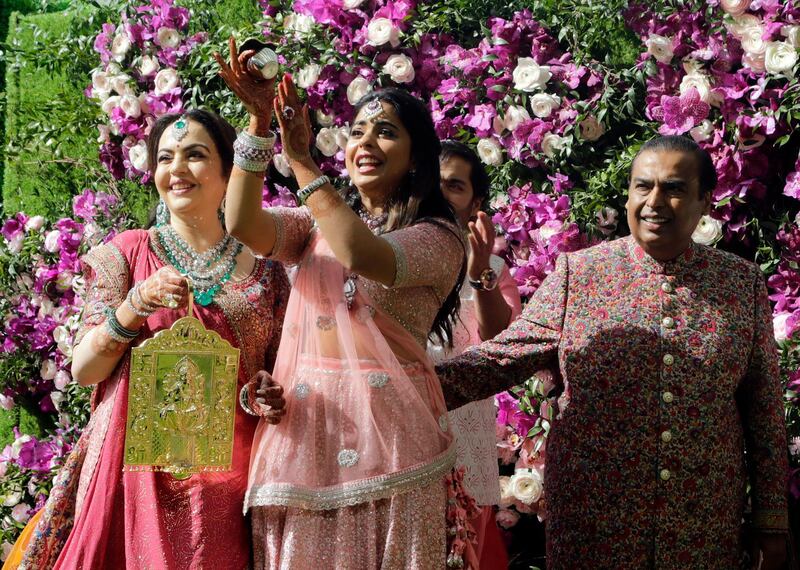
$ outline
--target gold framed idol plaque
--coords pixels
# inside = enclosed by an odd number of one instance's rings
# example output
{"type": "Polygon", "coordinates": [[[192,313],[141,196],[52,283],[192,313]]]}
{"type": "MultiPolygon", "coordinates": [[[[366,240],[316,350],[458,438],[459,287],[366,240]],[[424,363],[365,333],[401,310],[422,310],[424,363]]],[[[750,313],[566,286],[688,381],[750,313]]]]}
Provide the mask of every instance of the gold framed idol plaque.
{"type": "MultiPolygon", "coordinates": [[[[185,478],[196,472],[230,470],[232,461],[236,398],[240,351],[214,331],[207,330],[199,320],[190,315],[176,320],[170,329],[160,331],[132,350],[131,359],[124,461],[126,471],[162,471],[171,473],[177,478],[185,478]]],[[[190,290],[188,315],[193,313],[193,296],[190,290]]]]}

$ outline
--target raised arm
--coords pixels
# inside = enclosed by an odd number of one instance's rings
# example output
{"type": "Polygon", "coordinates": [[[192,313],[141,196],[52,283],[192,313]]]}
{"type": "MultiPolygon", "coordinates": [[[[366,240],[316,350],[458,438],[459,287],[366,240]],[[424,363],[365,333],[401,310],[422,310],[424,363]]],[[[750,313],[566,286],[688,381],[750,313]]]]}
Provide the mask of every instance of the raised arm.
{"type": "Polygon", "coordinates": [[[225,223],[227,231],[259,255],[271,255],[277,236],[275,218],[261,206],[265,172],[275,140],[270,131],[274,93],[274,80],[258,80],[246,71],[247,60],[254,54],[249,50],[238,54],[234,39],[229,38],[230,61],[229,65],[218,52],[213,55],[220,66],[219,74],[244,105],[250,116],[249,125],[246,132],[256,138],[249,139],[254,151],[253,155],[260,159],[247,163],[236,159],[231,173],[225,200],[225,223]],[[259,149],[259,145],[269,148],[259,149]]]}
{"type": "Polygon", "coordinates": [[[448,407],[454,409],[472,401],[483,399],[523,382],[540,370],[557,368],[558,348],[563,328],[567,299],[569,273],[567,255],[562,255],[558,260],[554,272],[545,279],[528,304],[522,314],[509,328],[493,339],[467,350],[459,356],[436,367],[448,407]]]}
{"type": "MultiPolygon", "coordinates": [[[[308,197],[306,203],[320,231],[338,260],[347,270],[387,286],[393,286],[396,276],[396,262],[394,250],[386,240],[373,234],[364,222],[356,215],[330,183],[325,183],[308,197]]],[[[323,174],[310,155],[311,124],[307,106],[301,104],[291,77],[285,76],[279,85],[274,110],[280,126],[283,151],[289,161],[294,174],[301,189],[320,178],[323,174]]]]}

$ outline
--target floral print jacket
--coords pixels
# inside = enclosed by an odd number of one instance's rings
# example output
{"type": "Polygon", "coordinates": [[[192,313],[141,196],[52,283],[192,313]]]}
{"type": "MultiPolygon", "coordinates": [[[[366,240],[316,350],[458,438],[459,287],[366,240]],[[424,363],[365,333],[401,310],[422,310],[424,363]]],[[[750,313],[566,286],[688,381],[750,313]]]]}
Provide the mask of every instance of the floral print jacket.
{"type": "Polygon", "coordinates": [[[437,368],[449,407],[455,407],[518,384],[537,371],[548,368],[557,374],[567,402],[551,430],[545,479],[548,501],[548,568],[577,570],[582,568],[665,569],[703,568],[728,570],[738,567],[741,550],[740,526],[746,501],[746,484],[751,483],[755,525],[776,532],[788,527],[786,495],[787,450],[777,355],[767,294],[762,274],[756,266],[731,254],[693,244],[676,260],[662,264],[647,255],[630,236],[560,257],[555,270],[543,283],[518,320],[504,333],[437,368]]]}

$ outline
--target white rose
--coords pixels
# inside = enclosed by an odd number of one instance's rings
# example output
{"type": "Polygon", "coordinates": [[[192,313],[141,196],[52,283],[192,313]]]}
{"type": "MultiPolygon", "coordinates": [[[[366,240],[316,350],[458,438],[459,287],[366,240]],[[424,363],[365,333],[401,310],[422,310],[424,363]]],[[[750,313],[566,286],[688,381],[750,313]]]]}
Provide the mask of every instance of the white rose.
{"type": "Polygon", "coordinates": [[[750,0],[720,0],[720,6],[724,11],[733,16],[740,16],[748,9],[750,4],[750,0]]]}
{"type": "Polygon", "coordinates": [[[134,119],[140,117],[142,113],[141,105],[138,98],[131,95],[125,95],[120,98],[119,106],[125,114],[127,116],[134,119]]]}
{"type": "Polygon", "coordinates": [[[760,18],[752,14],[744,14],[734,18],[732,23],[728,24],[728,28],[734,36],[740,39],[745,32],[749,29],[758,28],[762,34],[763,32],[763,23],[760,18]]]}
{"type": "Polygon", "coordinates": [[[704,245],[711,245],[722,236],[722,223],[708,215],[704,215],[700,220],[692,235],[692,239],[697,243],[704,245]]]}
{"type": "Polygon", "coordinates": [[[564,147],[566,143],[566,139],[553,133],[547,133],[543,138],[541,144],[542,150],[547,157],[552,158],[556,156],[564,147]]]}
{"type": "Polygon", "coordinates": [[[477,145],[477,152],[480,158],[485,164],[493,166],[500,166],[503,162],[503,154],[500,145],[493,139],[481,139],[477,145]]]}
{"type": "Polygon", "coordinates": [[[517,469],[510,479],[509,484],[510,492],[515,499],[527,505],[531,505],[536,502],[542,497],[543,491],[543,479],[541,473],[535,469],[517,469]]]}
{"type": "Polygon", "coordinates": [[[321,70],[321,65],[314,63],[309,64],[299,71],[296,82],[297,86],[304,89],[307,89],[315,84],[319,77],[321,70]]]}
{"type": "Polygon", "coordinates": [[[160,27],[157,31],[158,44],[163,48],[170,48],[174,49],[179,46],[181,39],[179,32],[173,28],[165,27],[160,27]]]}
{"type": "Polygon", "coordinates": [[[14,402],[13,398],[0,394],[0,407],[6,410],[12,410],[14,407],[14,402]]]}
{"type": "Polygon", "coordinates": [[[146,77],[151,75],[155,73],[159,70],[160,66],[157,58],[147,55],[143,55],[139,65],[139,69],[141,74],[146,77]]]}
{"type": "Polygon", "coordinates": [[[129,160],[133,167],[142,172],[146,172],[148,168],[148,156],[146,144],[144,140],[140,140],[134,145],[129,148],[129,160]]]}
{"type": "Polygon", "coordinates": [[[711,91],[712,86],[709,79],[706,75],[698,73],[684,75],[680,85],[680,91],[681,95],[685,95],[691,88],[695,88],[697,91],[701,100],[709,104],[713,99],[711,91]]]}
{"type": "Polygon", "coordinates": [[[518,59],[517,65],[512,74],[515,88],[523,91],[530,92],[543,87],[552,76],[548,66],[539,66],[533,58],[523,57],[518,59]]]}
{"type": "Polygon", "coordinates": [[[110,79],[110,83],[113,90],[117,92],[120,96],[133,93],[133,90],[130,84],[131,78],[128,74],[119,74],[114,76],[110,79]]]}
{"type": "Polygon", "coordinates": [[[344,0],[343,3],[343,8],[346,10],[351,10],[356,8],[361,5],[364,1],[365,0],[344,0]]]}
{"type": "Polygon", "coordinates": [[[796,48],[800,48],[800,25],[791,25],[789,26],[783,26],[781,29],[781,34],[785,37],[788,43],[796,48]]]}
{"type": "Polygon", "coordinates": [[[383,68],[383,72],[389,75],[394,82],[399,83],[411,83],[415,77],[415,71],[413,65],[413,60],[404,54],[393,54],[388,59],[383,68]]]}
{"type": "Polygon", "coordinates": [[[110,139],[110,131],[108,125],[98,125],[98,135],[97,142],[102,143],[107,143],[110,139]]]}
{"type": "Polygon", "coordinates": [[[30,506],[25,503],[20,503],[13,507],[11,513],[11,517],[16,521],[23,524],[27,522],[30,518],[30,514],[27,512],[30,510],[30,506]]]}
{"type": "Polygon", "coordinates": [[[273,163],[275,167],[281,175],[288,178],[294,176],[288,160],[283,153],[273,155],[273,163]]]}
{"type": "Polygon", "coordinates": [[[765,53],[757,54],[745,53],[742,59],[743,65],[749,68],[753,71],[757,73],[762,73],[766,71],[765,62],[765,53]]]}
{"type": "Polygon", "coordinates": [[[393,47],[399,46],[399,36],[400,30],[392,24],[391,20],[387,18],[374,18],[369,24],[367,28],[367,39],[369,43],[376,46],[380,46],[388,43],[393,47]]]}
{"type": "Polygon", "coordinates": [[[328,157],[334,156],[339,149],[336,139],[336,131],[339,129],[328,127],[326,127],[321,129],[317,135],[315,145],[317,149],[319,149],[322,154],[328,157]]]}
{"type": "Polygon", "coordinates": [[[560,106],[560,98],[554,95],[543,93],[537,93],[531,97],[530,103],[534,115],[540,118],[547,118],[560,106]]]}
{"type": "Polygon", "coordinates": [[[54,379],[58,368],[55,361],[51,359],[48,359],[43,362],[40,371],[41,378],[45,380],[50,380],[54,379]]]}
{"type": "Polygon", "coordinates": [[[673,57],[673,40],[670,38],[656,34],[651,34],[645,42],[647,48],[647,52],[651,55],[658,61],[664,63],[670,63],[673,57]]]}
{"type": "Polygon", "coordinates": [[[50,396],[51,400],[57,412],[60,412],[60,406],[65,398],[64,392],[56,391],[51,391],[50,396]]]}
{"type": "Polygon", "coordinates": [[[355,105],[363,96],[372,91],[372,87],[368,80],[361,76],[356,76],[350,83],[347,88],[347,97],[348,101],[351,105],[355,105]]]}
{"type": "Polygon", "coordinates": [[[284,29],[294,33],[296,35],[304,35],[308,34],[312,31],[314,24],[313,18],[304,14],[290,14],[284,18],[284,29]]]}
{"type": "Polygon", "coordinates": [[[24,242],[24,234],[19,234],[11,239],[7,244],[8,249],[11,253],[15,255],[19,254],[22,250],[24,242]]]}
{"type": "Polygon", "coordinates": [[[179,85],[179,79],[177,71],[171,68],[166,68],[161,70],[156,74],[155,81],[155,93],[160,95],[166,93],[179,85]]]}
{"type": "Polygon", "coordinates": [[[594,141],[600,138],[604,134],[605,130],[603,124],[599,122],[595,116],[589,115],[584,120],[579,123],[579,126],[582,138],[589,141],[594,141]]]}
{"type": "Polygon", "coordinates": [[[37,231],[42,228],[45,222],[44,217],[40,215],[36,215],[28,219],[25,225],[26,230],[30,230],[37,231]]]}
{"type": "MultiPolygon", "coordinates": [[[[22,494],[21,490],[16,492],[10,492],[3,497],[2,506],[9,507],[14,507],[19,503],[22,498],[22,494]]],[[[18,457],[19,452],[17,449],[17,454],[15,458],[18,457]]]]}
{"type": "Polygon", "coordinates": [[[125,56],[131,47],[131,43],[127,34],[123,32],[124,33],[117,34],[112,41],[111,48],[111,52],[114,59],[119,62],[123,61],[125,56]]]}
{"type": "Polygon", "coordinates": [[[531,119],[530,113],[524,107],[515,105],[511,105],[507,109],[503,118],[503,124],[504,128],[512,132],[516,130],[521,124],[531,119]]]}
{"type": "Polygon", "coordinates": [[[335,136],[336,142],[340,149],[343,150],[345,149],[350,135],[350,129],[349,125],[346,125],[336,129],[335,136]]]}
{"type": "Polygon", "coordinates": [[[70,374],[63,370],[59,370],[56,374],[54,380],[54,385],[57,390],[62,390],[68,385],[71,380],[70,374]]]}
{"type": "Polygon", "coordinates": [[[712,136],[714,131],[714,127],[710,120],[704,120],[701,124],[691,129],[689,132],[692,138],[697,142],[702,142],[708,140],[712,136]]]}
{"type": "Polygon", "coordinates": [[[768,43],[762,38],[764,31],[762,27],[752,27],[744,30],[741,35],[741,44],[743,49],[748,53],[754,55],[764,54],[768,43]]]}
{"type": "Polygon", "coordinates": [[[514,500],[514,496],[511,492],[509,483],[511,478],[507,476],[499,476],[500,492],[500,501],[499,505],[502,507],[508,507],[512,505],[514,500]]]}
{"type": "Polygon", "coordinates": [[[334,124],[335,114],[331,113],[326,114],[319,109],[317,109],[315,114],[317,123],[323,127],[328,127],[334,124]]]}
{"type": "MultiPolygon", "coordinates": [[[[69,332],[66,326],[61,325],[55,328],[53,332],[53,338],[57,345],[58,350],[68,358],[72,356],[72,345],[69,332]]],[[[58,376],[57,374],[56,379],[57,381],[58,376]]]]}
{"type": "Polygon", "coordinates": [[[60,247],[58,242],[60,235],[60,230],[52,230],[47,234],[45,238],[44,245],[45,250],[51,253],[57,252],[60,247]]]}
{"type": "Polygon", "coordinates": [[[766,71],[772,74],[782,74],[788,76],[791,72],[798,59],[796,48],[787,42],[774,41],[767,43],[764,58],[764,63],[766,71]]]}
{"type": "Polygon", "coordinates": [[[104,71],[100,70],[95,70],[92,74],[92,83],[93,91],[109,92],[111,88],[110,82],[108,74],[104,71]]]}
{"type": "Polygon", "coordinates": [[[774,337],[777,342],[781,342],[786,341],[789,337],[788,332],[787,322],[792,313],[788,312],[782,312],[774,315],[773,320],[774,337]]]}

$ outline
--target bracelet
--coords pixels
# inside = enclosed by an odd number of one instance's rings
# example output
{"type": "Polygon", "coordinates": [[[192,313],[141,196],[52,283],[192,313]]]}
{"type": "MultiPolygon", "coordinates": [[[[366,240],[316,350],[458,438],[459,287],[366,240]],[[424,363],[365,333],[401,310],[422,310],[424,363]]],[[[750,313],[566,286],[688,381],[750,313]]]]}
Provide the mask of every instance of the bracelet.
{"type": "Polygon", "coordinates": [[[140,288],[143,282],[136,283],[132,289],[133,290],[132,301],[137,305],[142,308],[146,311],[154,312],[159,309],[159,306],[148,303],[141,297],[140,288]]]}
{"type": "Polygon", "coordinates": [[[241,408],[248,414],[252,416],[258,416],[259,414],[252,410],[249,404],[248,397],[248,388],[249,384],[245,384],[242,388],[239,393],[239,403],[241,408]]]}
{"type": "Polygon", "coordinates": [[[134,288],[130,289],[126,297],[125,301],[132,312],[138,316],[142,318],[146,318],[150,316],[155,310],[148,307],[145,309],[139,309],[133,299],[137,290],[138,286],[137,284],[134,288]]]}
{"type": "Polygon", "coordinates": [[[297,197],[301,205],[304,205],[310,196],[317,190],[324,185],[330,183],[330,179],[326,175],[322,175],[314,180],[303,188],[297,192],[297,197]]]}
{"type": "Polygon", "coordinates": [[[273,149],[276,141],[276,137],[273,133],[270,137],[260,137],[249,133],[245,131],[241,131],[233,145],[234,151],[234,164],[244,171],[257,173],[265,171],[274,154],[273,149]]]}
{"type": "Polygon", "coordinates": [[[129,343],[139,335],[139,331],[134,331],[123,326],[118,320],[115,314],[115,310],[110,307],[107,307],[105,312],[106,316],[106,325],[110,337],[118,342],[125,343],[129,343]]]}

